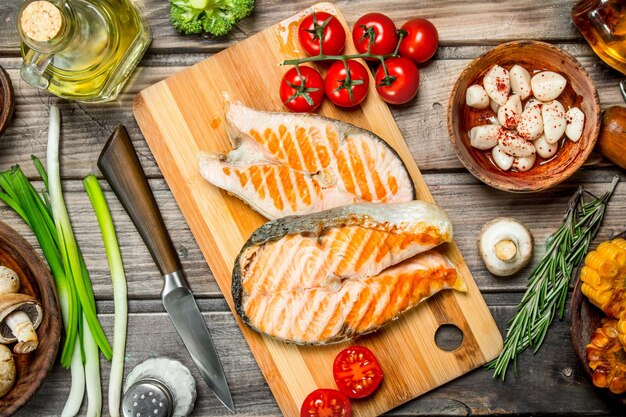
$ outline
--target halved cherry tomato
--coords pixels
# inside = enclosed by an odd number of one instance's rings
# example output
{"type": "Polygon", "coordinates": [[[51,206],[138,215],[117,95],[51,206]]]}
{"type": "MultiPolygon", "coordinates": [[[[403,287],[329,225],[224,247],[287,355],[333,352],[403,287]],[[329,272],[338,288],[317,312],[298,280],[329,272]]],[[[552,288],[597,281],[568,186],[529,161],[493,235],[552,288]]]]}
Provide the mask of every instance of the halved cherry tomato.
{"type": "Polygon", "coordinates": [[[298,33],[299,43],[309,56],[317,56],[320,52],[320,40],[321,38],[322,52],[326,55],[337,55],[341,53],[345,45],[346,35],[343,26],[335,16],[325,12],[314,12],[303,19],[299,26],[298,33]]]}
{"type": "Polygon", "coordinates": [[[375,76],[377,92],[383,100],[391,104],[402,104],[406,103],[415,97],[419,88],[419,71],[417,67],[413,62],[406,58],[398,57],[385,60],[385,64],[388,71],[388,77],[386,77],[382,64],[377,70],[375,76]]]}
{"type": "Polygon", "coordinates": [[[351,346],[340,352],[335,359],[333,369],[334,379],[340,391],[350,398],[362,398],[370,395],[376,390],[382,381],[383,375],[381,368],[377,360],[372,351],[363,346],[351,346]]]}
{"type": "Polygon", "coordinates": [[[348,60],[347,65],[350,72],[346,71],[346,67],[342,61],[336,61],[329,69],[326,75],[325,84],[325,92],[327,97],[335,104],[342,107],[352,107],[361,103],[365,98],[368,92],[369,82],[368,70],[361,64],[354,60],[348,60]]]}
{"type": "Polygon", "coordinates": [[[354,25],[352,33],[354,44],[359,53],[366,53],[371,43],[370,52],[373,54],[383,55],[393,53],[397,45],[398,38],[396,34],[396,27],[393,21],[385,15],[380,13],[369,13],[360,17],[354,25]]]}
{"type": "Polygon", "coordinates": [[[332,389],[319,389],[310,393],[303,402],[300,415],[302,417],[351,417],[352,415],[350,400],[342,392],[332,389]]]}
{"type": "Polygon", "coordinates": [[[324,80],[317,70],[311,67],[305,66],[301,66],[292,68],[285,73],[280,84],[280,97],[285,107],[294,112],[310,112],[316,109],[322,103],[324,96],[324,80]]]}
{"type": "Polygon", "coordinates": [[[403,38],[400,44],[399,53],[402,56],[411,60],[417,64],[423,63],[431,58],[437,50],[438,46],[438,32],[434,25],[428,20],[420,18],[415,18],[408,21],[402,25],[401,30],[405,30],[407,33],[403,38]]]}

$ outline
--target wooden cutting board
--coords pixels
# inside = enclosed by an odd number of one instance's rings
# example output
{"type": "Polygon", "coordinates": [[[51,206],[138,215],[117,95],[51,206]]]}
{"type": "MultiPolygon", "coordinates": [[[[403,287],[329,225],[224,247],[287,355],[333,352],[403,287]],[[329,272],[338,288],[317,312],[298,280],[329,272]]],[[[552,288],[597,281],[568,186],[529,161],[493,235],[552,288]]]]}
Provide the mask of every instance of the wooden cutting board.
{"type": "MultiPolygon", "coordinates": [[[[140,127],[227,301],[232,309],[231,272],[234,260],[249,235],[266,220],[236,198],[207,183],[198,173],[197,156],[199,151],[225,152],[231,149],[225,128],[223,92],[253,108],[274,111],[283,111],[278,92],[278,85],[283,73],[289,69],[277,65],[284,59],[299,56],[296,30],[301,19],[313,9],[308,9],[245,40],[139,93],[134,104],[134,112],[140,127]]],[[[496,356],[502,348],[501,335],[456,245],[450,244],[442,249],[455,263],[467,283],[468,293],[445,291],[405,314],[382,330],[353,342],[368,346],[376,353],[384,372],[384,380],[379,390],[369,399],[353,402],[354,416],[376,416],[482,365],[496,356]],[[450,322],[462,330],[464,337],[461,346],[452,352],[441,350],[435,343],[434,335],[439,326],[450,322]]],[[[333,357],[347,344],[320,347],[301,347],[279,342],[255,332],[239,321],[243,333],[284,415],[296,417],[306,395],[316,388],[335,387],[332,372],[333,357]]],[[[433,199],[387,106],[377,95],[371,78],[369,96],[361,106],[352,110],[343,110],[325,101],[319,113],[372,131],[387,141],[402,157],[416,185],[418,198],[429,201],[433,199]]],[[[312,7],[339,16],[348,34],[347,53],[355,52],[348,27],[339,10],[333,4],[323,3],[312,7]]]]}

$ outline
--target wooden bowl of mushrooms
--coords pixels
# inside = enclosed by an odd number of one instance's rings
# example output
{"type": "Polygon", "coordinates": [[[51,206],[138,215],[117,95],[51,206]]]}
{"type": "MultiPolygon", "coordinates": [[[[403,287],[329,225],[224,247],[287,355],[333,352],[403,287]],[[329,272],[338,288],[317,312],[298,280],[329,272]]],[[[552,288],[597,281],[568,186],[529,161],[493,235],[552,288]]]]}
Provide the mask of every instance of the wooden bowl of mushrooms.
{"type": "Polygon", "coordinates": [[[600,125],[600,106],[596,89],[588,73],[574,57],[552,45],[535,41],[517,41],[499,45],[472,61],[459,76],[451,93],[448,110],[448,126],[451,143],[459,159],[474,176],[492,187],[511,192],[533,192],[547,189],[567,179],[583,164],[590,154],[598,137],[600,125]]]}
{"type": "Polygon", "coordinates": [[[10,416],[31,399],[54,364],[59,344],[61,329],[61,320],[54,282],[45,263],[30,245],[14,230],[0,221],[0,417],[10,416]]]}

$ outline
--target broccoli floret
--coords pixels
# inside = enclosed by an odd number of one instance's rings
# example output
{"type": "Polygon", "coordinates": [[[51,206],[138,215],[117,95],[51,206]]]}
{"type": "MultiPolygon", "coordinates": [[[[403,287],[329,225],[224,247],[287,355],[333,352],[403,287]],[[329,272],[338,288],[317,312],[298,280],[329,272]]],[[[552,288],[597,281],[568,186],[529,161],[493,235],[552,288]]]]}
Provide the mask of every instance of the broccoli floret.
{"type": "Polygon", "coordinates": [[[241,20],[251,14],[255,6],[255,0],[170,0],[171,4],[171,8],[170,19],[175,29],[180,32],[186,34],[198,34],[204,31],[213,36],[224,36],[241,20]]]}

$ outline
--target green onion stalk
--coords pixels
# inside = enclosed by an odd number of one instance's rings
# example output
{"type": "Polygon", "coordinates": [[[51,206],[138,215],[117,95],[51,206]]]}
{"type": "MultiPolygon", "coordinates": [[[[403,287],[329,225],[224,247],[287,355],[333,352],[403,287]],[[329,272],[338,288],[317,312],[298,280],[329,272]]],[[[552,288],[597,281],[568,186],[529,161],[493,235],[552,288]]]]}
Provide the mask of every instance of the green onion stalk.
{"type": "Polygon", "coordinates": [[[108,404],[111,417],[119,417],[124,366],[124,359],[127,331],[127,290],[125,274],[118,242],[110,212],[99,182],[95,176],[91,175],[84,179],[84,186],[96,214],[103,238],[108,261],[111,272],[111,278],[113,287],[115,312],[113,348],[113,356],[110,375],[108,404]]]}

